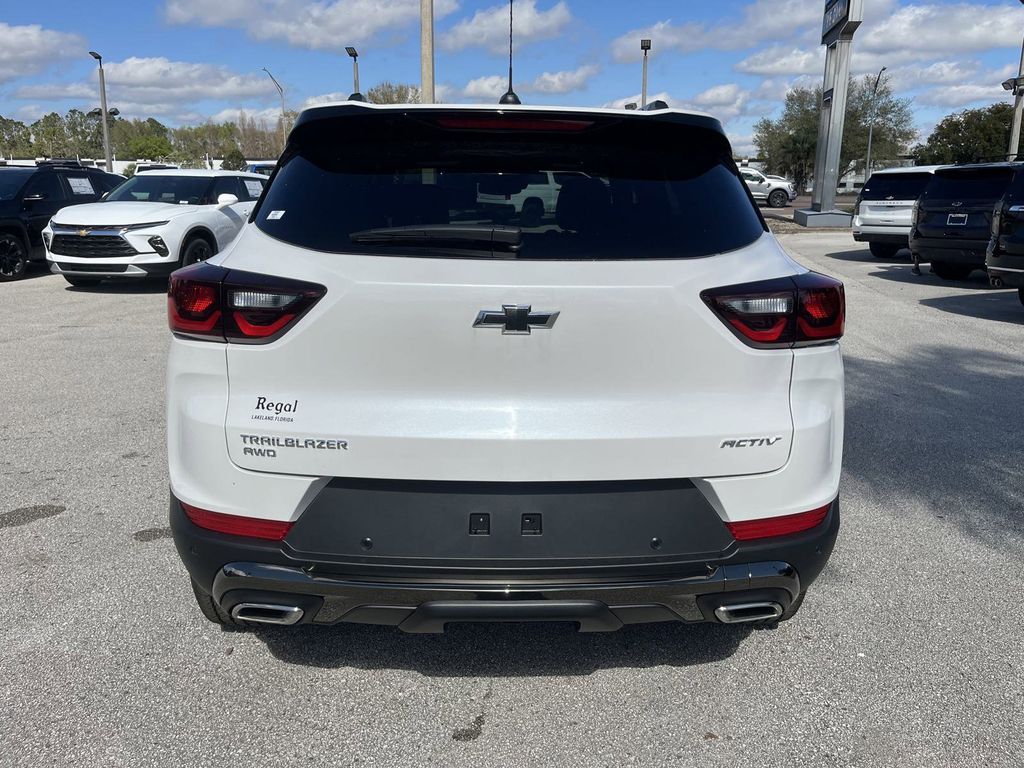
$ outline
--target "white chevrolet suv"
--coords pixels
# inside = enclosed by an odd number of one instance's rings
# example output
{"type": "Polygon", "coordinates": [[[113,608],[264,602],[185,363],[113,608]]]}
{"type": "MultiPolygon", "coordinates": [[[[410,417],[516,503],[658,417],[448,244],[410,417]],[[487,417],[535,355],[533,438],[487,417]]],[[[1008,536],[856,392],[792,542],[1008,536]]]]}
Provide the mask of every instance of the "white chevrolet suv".
{"type": "Polygon", "coordinates": [[[217,253],[235,238],[251,212],[267,181],[265,176],[226,171],[172,169],[140,172],[115,188],[100,202],[64,208],[57,212],[42,233],[52,272],[63,275],[74,286],[93,285],[106,278],[142,278],[167,275],[176,268],[204,260],[217,253]]]}
{"type": "Polygon", "coordinates": [[[219,624],[372,623],[431,633],[460,621],[568,621],[593,632],[651,621],[772,622],[792,616],[832,551],[839,524],[838,496],[843,438],[843,369],[839,346],[845,314],[843,284],[794,262],[768,231],[735,165],[720,123],[711,116],[674,111],[340,103],[309,108],[299,116],[273,179],[241,235],[221,254],[172,274],[169,290],[168,437],[171,530],[203,614],[219,624]],[[525,188],[538,173],[564,174],[553,213],[528,223],[505,215],[495,221],[479,190],[525,188]]]}

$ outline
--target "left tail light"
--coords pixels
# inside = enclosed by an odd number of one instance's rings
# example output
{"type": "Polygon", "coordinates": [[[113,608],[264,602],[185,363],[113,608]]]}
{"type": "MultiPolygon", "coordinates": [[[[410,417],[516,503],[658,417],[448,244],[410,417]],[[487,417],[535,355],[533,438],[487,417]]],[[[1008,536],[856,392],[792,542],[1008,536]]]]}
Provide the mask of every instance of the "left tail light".
{"type": "Polygon", "coordinates": [[[192,523],[204,529],[227,534],[274,541],[282,541],[291,529],[293,523],[214,512],[181,502],[181,506],[186,515],[192,523]]]}
{"type": "Polygon", "coordinates": [[[700,297],[745,344],[760,348],[787,348],[816,345],[836,341],[843,335],[845,322],[845,297],[843,283],[819,273],[807,272],[800,275],[704,290],[700,297]]]}
{"type": "Polygon", "coordinates": [[[326,288],[322,285],[284,278],[228,269],[203,262],[174,272],[170,279],[168,294],[168,320],[171,331],[179,336],[210,341],[255,344],[267,343],[282,336],[326,294],[326,288]]]}

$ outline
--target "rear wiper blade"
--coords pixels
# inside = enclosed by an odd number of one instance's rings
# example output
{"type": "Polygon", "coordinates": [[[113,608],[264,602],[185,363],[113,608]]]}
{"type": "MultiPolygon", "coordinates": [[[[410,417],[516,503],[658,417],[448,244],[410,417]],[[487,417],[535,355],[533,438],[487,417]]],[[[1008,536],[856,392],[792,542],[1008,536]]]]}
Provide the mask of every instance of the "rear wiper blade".
{"type": "Polygon", "coordinates": [[[355,243],[444,246],[451,248],[473,248],[514,253],[520,250],[522,243],[522,230],[517,227],[497,225],[447,224],[434,224],[376,228],[354,232],[349,235],[350,241],[355,243]]]}

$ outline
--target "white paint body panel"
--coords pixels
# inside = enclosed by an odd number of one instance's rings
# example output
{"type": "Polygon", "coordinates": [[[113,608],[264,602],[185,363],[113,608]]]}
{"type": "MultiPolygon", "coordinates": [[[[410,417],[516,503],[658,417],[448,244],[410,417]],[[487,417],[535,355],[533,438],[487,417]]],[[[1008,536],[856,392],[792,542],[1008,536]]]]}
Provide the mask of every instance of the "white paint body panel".
{"type": "Polygon", "coordinates": [[[179,499],[208,509],[279,520],[295,519],[330,477],[495,481],[606,480],[693,477],[724,519],[741,520],[804,511],[831,501],[837,495],[842,451],[842,365],[838,345],[798,350],[757,350],[742,344],[698,296],[702,289],[804,272],[768,233],[747,248],[698,260],[577,262],[437,259],[316,253],[294,248],[248,226],[228,251],[211,260],[229,268],[312,281],[328,286],[326,296],[277,342],[256,346],[173,340],[168,371],[168,437],[172,491],[179,499]],[[471,326],[478,310],[528,302],[537,311],[560,311],[555,327],[519,337],[471,326]],[[275,457],[245,454],[242,435],[346,440],[347,451],[276,448],[275,457]],[[298,404],[288,421],[253,420],[258,398],[298,404]],[[721,449],[724,439],[783,436],[773,446],[721,449]]]}

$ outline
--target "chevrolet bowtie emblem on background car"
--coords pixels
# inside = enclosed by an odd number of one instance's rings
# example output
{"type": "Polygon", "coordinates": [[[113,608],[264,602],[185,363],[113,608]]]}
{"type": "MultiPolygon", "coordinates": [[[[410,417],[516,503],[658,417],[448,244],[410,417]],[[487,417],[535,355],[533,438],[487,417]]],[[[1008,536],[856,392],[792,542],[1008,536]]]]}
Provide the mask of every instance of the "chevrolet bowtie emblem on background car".
{"type": "Polygon", "coordinates": [[[80,236],[86,236],[90,233],[88,229],[79,229],[77,233],[80,236]]]}
{"type": "Polygon", "coordinates": [[[472,327],[489,328],[502,328],[502,335],[529,335],[532,328],[551,328],[554,324],[559,312],[531,312],[531,305],[503,305],[501,311],[489,310],[480,310],[472,327]]]}

